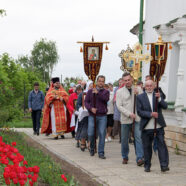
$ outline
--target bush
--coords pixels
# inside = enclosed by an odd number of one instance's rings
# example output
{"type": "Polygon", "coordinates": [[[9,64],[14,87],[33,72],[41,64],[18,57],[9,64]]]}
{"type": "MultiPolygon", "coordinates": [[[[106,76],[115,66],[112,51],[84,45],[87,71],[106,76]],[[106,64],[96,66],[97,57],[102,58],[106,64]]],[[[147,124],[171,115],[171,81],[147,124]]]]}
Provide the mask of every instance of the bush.
{"type": "Polygon", "coordinates": [[[15,60],[5,53],[0,58],[0,125],[4,124],[5,122],[14,120],[15,119],[20,119],[23,115],[24,111],[25,110],[23,109],[28,107],[28,96],[29,92],[33,89],[33,83],[37,81],[40,85],[40,89],[44,91],[46,86],[45,82],[40,82],[39,75],[31,71],[27,71],[26,69],[22,68],[20,64],[16,64],[15,60]]]}

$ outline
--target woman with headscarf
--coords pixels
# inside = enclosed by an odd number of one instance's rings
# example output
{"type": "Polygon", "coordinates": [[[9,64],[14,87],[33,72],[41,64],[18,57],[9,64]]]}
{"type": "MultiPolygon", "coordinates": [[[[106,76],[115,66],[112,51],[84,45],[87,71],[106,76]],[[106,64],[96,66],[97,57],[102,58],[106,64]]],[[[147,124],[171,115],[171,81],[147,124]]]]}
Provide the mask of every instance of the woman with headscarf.
{"type": "Polygon", "coordinates": [[[75,92],[70,95],[69,100],[67,104],[67,107],[70,112],[71,122],[71,126],[72,128],[72,125],[74,130],[71,132],[72,134],[73,139],[75,137],[75,133],[74,129],[75,131],[75,126],[77,119],[77,115],[75,115],[76,107],[77,99],[79,95],[82,91],[81,85],[77,85],[75,91],[75,92]],[[75,118],[73,121],[72,117],[76,117],[75,118]]]}
{"type": "Polygon", "coordinates": [[[87,135],[88,123],[88,115],[89,115],[87,110],[84,106],[84,102],[86,94],[86,93],[89,89],[93,88],[93,84],[92,82],[88,82],[86,85],[86,87],[85,91],[81,93],[78,97],[77,103],[76,106],[77,111],[79,111],[78,120],[78,126],[76,136],[76,140],[82,141],[81,142],[81,143],[80,147],[82,151],[84,151],[86,147],[86,142],[88,134],[87,135]]]}

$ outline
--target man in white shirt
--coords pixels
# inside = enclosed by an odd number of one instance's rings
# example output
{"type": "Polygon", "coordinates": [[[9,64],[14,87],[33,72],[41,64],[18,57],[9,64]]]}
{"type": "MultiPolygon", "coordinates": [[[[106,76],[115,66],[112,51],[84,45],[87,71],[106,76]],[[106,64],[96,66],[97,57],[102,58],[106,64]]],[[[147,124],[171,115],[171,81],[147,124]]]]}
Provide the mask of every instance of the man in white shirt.
{"type": "Polygon", "coordinates": [[[156,93],[154,91],[155,85],[153,81],[148,79],[145,83],[145,92],[142,94],[137,96],[137,112],[138,114],[141,118],[140,124],[140,128],[142,132],[142,140],[144,151],[144,156],[145,162],[144,166],[145,168],[145,172],[150,172],[151,163],[152,151],[152,145],[154,138],[155,126],[154,128],[155,122],[155,118],[157,121],[156,132],[158,156],[160,161],[161,171],[164,172],[169,170],[168,163],[169,165],[169,159],[167,147],[164,140],[164,128],[166,125],[162,112],[162,109],[167,109],[167,104],[164,100],[163,96],[160,92],[156,93]],[[156,98],[158,98],[157,112],[155,112],[155,106],[156,98]]]}

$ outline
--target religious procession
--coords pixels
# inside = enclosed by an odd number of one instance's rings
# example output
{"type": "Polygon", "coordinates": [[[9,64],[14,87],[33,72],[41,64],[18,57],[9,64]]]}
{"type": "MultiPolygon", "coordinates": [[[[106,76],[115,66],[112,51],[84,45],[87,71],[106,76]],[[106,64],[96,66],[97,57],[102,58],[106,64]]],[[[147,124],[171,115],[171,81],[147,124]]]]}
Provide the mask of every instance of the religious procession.
{"type": "Polygon", "coordinates": [[[133,50],[128,47],[126,51],[120,54],[123,60],[123,64],[122,68],[124,72],[122,76],[118,81],[118,86],[114,88],[112,83],[106,84],[106,77],[103,75],[98,75],[101,64],[101,60],[103,44],[106,44],[105,50],[108,50],[108,42],[95,42],[92,36],[92,42],[77,42],[84,44],[84,48],[80,47],[80,51],[84,53],[84,66],[85,72],[90,81],[80,80],[76,84],[71,83],[68,93],[60,82],[60,77],[54,77],[51,79],[50,86],[47,90],[45,98],[39,88],[37,81],[34,85],[34,90],[29,93],[29,109],[32,113],[33,127],[33,135],[39,135],[40,131],[40,122],[41,110],[43,110],[43,118],[41,126],[41,133],[56,140],[59,138],[65,139],[65,133],[71,132],[73,138],[77,141],[76,146],[84,152],[86,149],[90,152],[90,156],[94,156],[97,152],[100,159],[106,159],[105,149],[105,142],[111,142],[116,135],[119,135],[119,143],[121,143],[121,148],[122,164],[128,164],[129,156],[129,142],[134,144],[137,166],[144,166],[144,172],[150,172],[151,165],[152,150],[157,151],[160,163],[161,172],[169,171],[169,157],[167,148],[164,137],[164,128],[166,124],[162,113],[162,109],[167,109],[167,103],[165,100],[166,96],[159,86],[159,82],[164,71],[163,60],[165,63],[165,51],[168,52],[168,43],[171,49],[171,42],[163,42],[160,35],[156,43],[148,43],[155,52],[148,54],[142,54],[142,47],[139,42],[134,46],[133,50]],[[153,60],[150,67],[151,74],[147,74],[144,83],[139,80],[141,76],[140,66],[142,61],[150,62],[153,60]]]}
{"type": "Polygon", "coordinates": [[[1,38],[0,51],[4,51],[0,56],[0,185],[41,186],[147,186],[186,186],[186,85],[185,71],[186,45],[186,4],[184,0],[148,0],[114,1],[65,1],[67,2],[53,0],[52,4],[48,0],[44,3],[38,0],[36,5],[31,0],[26,3],[22,0],[12,2],[3,0],[4,9],[0,9],[2,33],[7,33],[1,38]],[[14,33],[9,33],[8,25],[14,25],[14,33]],[[35,39],[33,47],[30,51],[30,46],[35,39]]]}

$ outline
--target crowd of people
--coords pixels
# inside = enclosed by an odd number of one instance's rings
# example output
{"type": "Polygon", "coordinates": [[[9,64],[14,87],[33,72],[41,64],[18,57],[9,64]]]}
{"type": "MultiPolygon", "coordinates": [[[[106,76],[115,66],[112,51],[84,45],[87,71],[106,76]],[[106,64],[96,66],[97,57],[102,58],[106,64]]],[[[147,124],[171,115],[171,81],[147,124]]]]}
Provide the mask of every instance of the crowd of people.
{"type": "Polygon", "coordinates": [[[78,80],[77,84],[71,83],[68,92],[61,86],[59,77],[51,79],[50,87],[47,91],[45,97],[42,91],[39,90],[39,83],[34,83],[34,90],[30,91],[28,105],[32,116],[34,135],[39,135],[40,131],[40,117],[43,110],[43,116],[41,132],[52,136],[56,141],[60,136],[63,140],[65,137],[65,133],[71,132],[73,138],[77,141],[76,145],[83,153],[87,148],[90,152],[90,156],[94,156],[97,150],[99,159],[106,159],[105,152],[105,142],[111,142],[118,134],[121,145],[122,164],[127,164],[129,159],[129,143],[133,143],[136,156],[136,163],[138,167],[144,165],[145,171],[150,173],[152,153],[152,146],[156,136],[157,148],[161,171],[164,172],[169,170],[169,157],[167,147],[164,138],[164,128],[166,124],[161,110],[167,108],[167,104],[165,101],[166,96],[160,88],[157,89],[155,83],[150,75],[147,75],[143,87],[143,82],[139,81],[135,87],[133,84],[133,79],[129,72],[125,72],[122,77],[118,80],[118,86],[114,88],[112,83],[105,84],[105,76],[99,75],[97,78],[95,87],[91,81],[78,80]],[[98,148],[96,148],[96,139],[99,139],[98,144],[98,148]],[[154,127],[155,120],[158,124],[154,127]],[[158,100],[157,105],[154,103],[158,100]]]}

